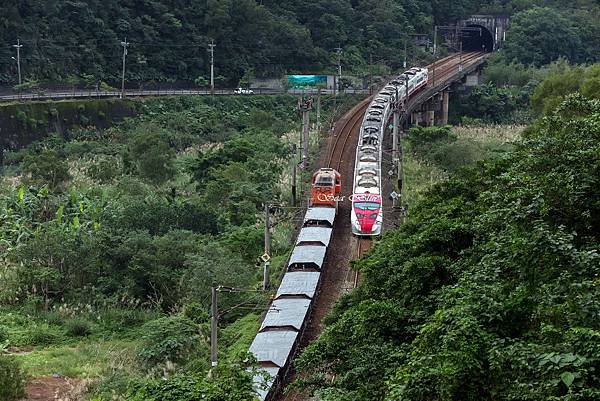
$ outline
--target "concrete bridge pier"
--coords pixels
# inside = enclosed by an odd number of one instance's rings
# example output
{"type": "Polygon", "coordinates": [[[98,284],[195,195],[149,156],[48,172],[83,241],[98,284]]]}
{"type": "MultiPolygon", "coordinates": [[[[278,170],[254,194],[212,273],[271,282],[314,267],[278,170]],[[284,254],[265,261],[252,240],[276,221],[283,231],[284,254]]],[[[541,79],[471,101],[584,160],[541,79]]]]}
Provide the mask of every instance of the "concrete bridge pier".
{"type": "Polygon", "coordinates": [[[416,126],[418,126],[422,124],[423,120],[423,115],[422,111],[418,110],[419,111],[413,111],[411,114],[410,118],[409,125],[416,126]]]}
{"type": "Polygon", "coordinates": [[[427,127],[431,127],[435,125],[435,110],[429,110],[427,111],[426,112],[426,125],[427,127]]]}
{"type": "Polygon", "coordinates": [[[436,119],[435,123],[442,126],[448,124],[448,111],[450,104],[450,93],[447,89],[439,94],[438,107],[436,114],[436,119]]]}
{"type": "Polygon", "coordinates": [[[445,90],[442,92],[435,95],[421,106],[419,110],[414,111],[411,115],[411,124],[419,126],[420,125],[430,127],[435,125],[442,126],[448,124],[449,100],[449,90],[445,90]]]}
{"type": "Polygon", "coordinates": [[[479,86],[481,82],[481,69],[478,68],[470,74],[466,75],[465,80],[465,84],[463,84],[467,87],[472,87],[479,86]]]}

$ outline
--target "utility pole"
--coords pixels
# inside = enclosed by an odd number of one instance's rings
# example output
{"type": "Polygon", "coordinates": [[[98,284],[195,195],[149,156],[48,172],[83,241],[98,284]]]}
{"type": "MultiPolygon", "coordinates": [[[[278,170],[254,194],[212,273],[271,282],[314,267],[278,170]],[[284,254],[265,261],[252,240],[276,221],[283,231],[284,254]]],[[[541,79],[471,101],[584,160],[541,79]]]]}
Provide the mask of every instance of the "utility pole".
{"type": "Polygon", "coordinates": [[[373,77],[373,66],[372,53],[370,53],[369,56],[369,95],[373,94],[372,93],[373,82],[372,84],[373,77]]]}
{"type": "Polygon", "coordinates": [[[398,171],[397,184],[400,195],[401,193],[402,195],[403,187],[404,170],[403,165],[403,145],[402,138],[403,140],[404,131],[403,130],[399,130],[399,156],[397,161],[398,165],[397,167],[398,171]]]}
{"type": "Polygon", "coordinates": [[[393,140],[392,149],[392,157],[394,163],[397,160],[398,156],[398,132],[399,118],[400,106],[399,91],[397,86],[396,89],[396,95],[395,100],[393,104],[393,135],[392,142],[393,140]]]}
{"type": "MultiPolygon", "coordinates": [[[[392,142],[393,142],[392,149],[392,163],[395,164],[398,162],[398,136],[399,120],[400,106],[399,91],[396,86],[396,95],[395,100],[393,104],[393,130],[392,137],[393,135],[392,142]]],[[[394,196],[393,201],[393,207],[396,207],[396,199],[394,196]]]]}
{"type": "Polygon", "coordinates": [[[269,275],[270,255],[271,251],[270,246],[270,235],[269,206],[266,202],[264,205],[264,211],[265,215],[264,217],[265,221],[264,242],[264,252],[263,259],[264,263],[263,276],[263,291],[267,290],[269,286],[269,275]]]}
{"type": "Polygon", "coordinates": [[[17,44],[16,44],[12,46],[16,49],[17,59],[16,57],[17,64],[18,76],[18,80],[19,86],[22,85],[21,65],[20,60],[20,49],[24,46],[20,44],[20,39],[17,39],[17,44]]]}
{"type": "Polygon", "coordinates": [[[404,43],[404,55],[403,68],[406,69],[407,67],[407,38],[405,38],[404,43]]]}
{"type": "Polygon", "coordinates": [[[341,86],[342,70],[341,61],[342,49],[343,48],[339,47],[337,48],[336,48],[338,59],[338,82],[339,90],[341,93],[341,86]]]}
{"type": "Polygon", "coordinates": [[[128,48],[129,42],[128,44],[126,37],[125,40],[121,42],[121,46],[123,47],[122,64],[122,77],[121,94],[120,98],[123,99],[125,96],[125,81],[126,61],[126,57],[128,53],[127,46],[128,48]]]}
{"type": "Polygon", "coordinates": [[[296,190],[297,178],[297,162],[296,158],[297,154],[297,149],[296,144],[292,144],[292,183],[291,187],[292,201],[292,206],[295,207],[296,205],[296,199],[297,194],[296,190]]]}
{"type": "Polygon", "coordinates": [[[463,71],[462,58],[462,40],[459,40],[459,72],[461,72],[463,71]]]}
{"type": "Polygon", "coordinates": [[[312,108],[312,104],[311,99],[307,97],[308,98],[302,98],[299,102],[299,109],[302,113],[302,151],[301,170],[305,169],[307,164],[309,149],[309,113],[312,108]]]}
{"type": "Polygon", "coordinates": [[[434,27],[434,37],[433,52],[434,58],[437,52],[437,37],[438,27],[436,24],[434,27]]]}
{"type": "Polygon", "coordinates": [[[218,319],[217,296],[217,291],[218,289],[215,283],[213,283],[211,289],[211,369],[209,373],[210,378],[215,376],[216,374],[215,370],[217,366],[217,331],[218,319]]]}
{"type": "Polygon", "coordinates": [[[317,99],[316,118],[316,129],[317,133],[320,133],[320,124],[321,104],[321,91],[322,89],[319,85],[317,92],[317,99]]]}
{"type": "Polygon", "coordinates": [[[335,74],[333,77],[334,82],[333,87],[333,98],[334,106],[333,104],[334,112],[335,112],[337,105],[337,77],[335,74]]]}
{"type": "Polygon", "coordinates": [[[434,28],[434,37],[433,56],[434,57],[433,64],[433,76],[432,78],[433,82],[433,86],[435,86],[436,69],[436,65],[437,41],[437,36],[438,28],[437,24],[434,28]]]}
{"type": "Polygon", "coordinates": [[[210,59],[210,92],[214,97],[214,49],[216,45],[213,40],[210,41],[212,42],[208,44],[209,50],[211,54],[210,59]]]}

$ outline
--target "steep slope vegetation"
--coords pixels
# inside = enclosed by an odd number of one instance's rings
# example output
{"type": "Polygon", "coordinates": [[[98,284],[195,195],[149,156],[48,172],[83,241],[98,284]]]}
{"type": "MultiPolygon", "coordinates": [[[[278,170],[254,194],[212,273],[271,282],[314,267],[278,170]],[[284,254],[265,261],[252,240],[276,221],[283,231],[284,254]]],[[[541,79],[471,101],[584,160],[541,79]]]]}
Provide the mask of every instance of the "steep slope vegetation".
{"type": "Polygon", "coordinates": [[[600,397],[600,382],[596,373],[600,367],[599,280],[600,206],[600,103],[575,93],[526,131],[524,138],[509,154],[456,174],[450,180],[434,187],[411,211],[408,224],[384,236],[371,253],[356,264],[365,278],[359,289],[339,302],[322,337],[305,351],[297,365],[305,374],[300,386],[316,391],[322,400],[425,400],[591,400],[600,397]]]}
{"type": "MultiPolygon", "coordinates": [[[[6,0],[0,7],[0,84],[14,84],[17,80],[14,43],[20,38],[23,74],[27,79],[58,81],[95,87],[100,80],[115,83],[120,78],[122,48],[120,42],[128,38],[127,81],[148,84],[159,82],[187,81],[205,83],[209,68],[208,43],[213,39],[217,44],[215,58],[218,85],[236,85],[242,76],[276,77],[290,71],[334,73],[337,62],[336,48],[341,47],[344,71],[367,75],[374,72],[370,64],[399,68],[403,62],[405,41],[414,33],[432,34],[434,24],[453,24],[458,20],[476,12],[515,15],[514,26],[509,32],[508,57],[526,64],[550,61],[561,55],[574,62],[593,61],[597,56],[600,45],[596,21],[600,11],[598,4],[587,0],[566,3],[552,0],[539,1],[421,0],[314,0],[310,1],[200,0],[150,0],[146,1],[88,0],[82,1],[6,0]],[[546,29],[545,21],[551,21],[555,29],[546,29]],[[548,7],[531,10],[535,5],[548,7]],[[566,45],[553,46],[557,41],[566,45]]],[[[426,53],[417,51],[408,39],[410,59],[422,62],[426,53]]]]}

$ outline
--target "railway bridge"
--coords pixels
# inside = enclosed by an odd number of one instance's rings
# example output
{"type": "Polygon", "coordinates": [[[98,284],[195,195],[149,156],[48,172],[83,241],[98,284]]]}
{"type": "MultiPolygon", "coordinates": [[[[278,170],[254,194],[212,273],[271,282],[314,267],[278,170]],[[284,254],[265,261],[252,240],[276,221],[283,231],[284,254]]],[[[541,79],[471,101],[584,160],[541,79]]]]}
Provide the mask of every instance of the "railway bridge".
{"type": "Polygon", "coordinates": [[[437,61],[427,67],[429,71],[429,80],[426,88],[411,98],[404,107],[403,112],[400,117],[400,122],[403,126],[416,125],[430,126],[435,125],[444,125],[448,124],[449,96],[450,92],[461,87],[471,87],[479,84],[481,71],[489,53],[480,51],[469,51],[453,54],[437,61]]]}

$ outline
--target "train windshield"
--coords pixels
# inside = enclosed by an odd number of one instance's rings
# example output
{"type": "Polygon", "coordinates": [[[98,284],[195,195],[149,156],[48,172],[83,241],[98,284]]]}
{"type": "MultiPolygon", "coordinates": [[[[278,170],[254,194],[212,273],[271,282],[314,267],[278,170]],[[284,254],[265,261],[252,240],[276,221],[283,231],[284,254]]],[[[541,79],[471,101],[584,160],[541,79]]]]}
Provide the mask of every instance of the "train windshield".
{"type": "Polygon", "coordinates": [[[333,186],[333,177],[329,176],[318,176],[316,180],[315,186],[318,187],[329,187],[333,186]]]}
{"type": "Polygon", "coordinates": [[[354,205],[355,208],[360,210],[364,210],[373,211],[380,209],[380,204],[376,202],[355,202],[354,205]]]}

